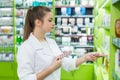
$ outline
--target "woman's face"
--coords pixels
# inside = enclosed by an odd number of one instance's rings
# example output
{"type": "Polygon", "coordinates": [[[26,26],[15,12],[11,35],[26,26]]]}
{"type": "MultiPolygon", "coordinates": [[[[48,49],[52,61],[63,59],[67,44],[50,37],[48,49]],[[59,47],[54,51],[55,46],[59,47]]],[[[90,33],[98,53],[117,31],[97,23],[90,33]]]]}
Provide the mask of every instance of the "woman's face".
{"type": "Polygon", "coordinates": [[[43,19],[43,21],[42,28],[45,33],[50,32],[51,32],[54,27],[55,24],[53,20],[53,16],[52,12],[47,12],[43,19]]]}

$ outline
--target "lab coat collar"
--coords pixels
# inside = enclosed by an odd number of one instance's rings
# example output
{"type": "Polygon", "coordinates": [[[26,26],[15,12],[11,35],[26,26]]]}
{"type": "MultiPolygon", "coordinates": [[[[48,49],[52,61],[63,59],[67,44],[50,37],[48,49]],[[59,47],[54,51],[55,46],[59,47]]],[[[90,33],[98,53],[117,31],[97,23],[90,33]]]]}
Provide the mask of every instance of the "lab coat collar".
{"type": "MultiPolygon", "coordinates": [[[[43,49],[44,45],[42,45],[38,39],[32,34],[34,33],[30,33],[30,35],[28,39],[29,42],[36,50],[43,49]]],[[[52,42],[47,38],[45,37],[50,47],[51,47],[50,43],[52,42]]]]}
{"type": "Polygon", "coordinates": [[[36,49],[42,49],[42,46],[39,41],[33,34],[34,33],[30,33],[30,35],[28,39],[29,43],[36,49]]]}

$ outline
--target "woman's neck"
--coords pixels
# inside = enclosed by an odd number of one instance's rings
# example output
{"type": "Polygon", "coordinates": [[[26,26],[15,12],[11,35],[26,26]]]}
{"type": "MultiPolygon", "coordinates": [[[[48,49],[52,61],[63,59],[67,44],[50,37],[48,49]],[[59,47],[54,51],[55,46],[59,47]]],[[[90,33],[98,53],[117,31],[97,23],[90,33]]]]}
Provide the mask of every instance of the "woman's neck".
{"type": "Polygon", "coordinates": [[[45,36],[45,34],[38,32],[33,32],[33,35],[40,41],[46,41],[45,36]]]}

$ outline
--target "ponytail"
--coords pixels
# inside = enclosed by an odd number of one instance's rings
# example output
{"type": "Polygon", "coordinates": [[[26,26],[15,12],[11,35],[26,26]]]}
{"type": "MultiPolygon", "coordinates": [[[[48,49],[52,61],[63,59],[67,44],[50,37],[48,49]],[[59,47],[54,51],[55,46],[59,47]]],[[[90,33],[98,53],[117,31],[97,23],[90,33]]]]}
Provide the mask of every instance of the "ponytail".
{"type": "Polygon", "coordinates": [[[23,40],[24,42],[27,38],[28,39],[29,36],[32,31],[33,33],[33,30],[35,26],[35,20],[37,19],[43,22],[43,17],[45,16],[46,12],[51,12],[51,10],[49,8],[41,6],[36,6],[38,7],[35,7],[28,9],[25,21],[24,32],[23,40]]]}
{"type": "Polygon", "coordinates": [[[27,12],[26,19],[25,20],[24,33],[23,40],[24,42],[27,38],[28,40],[28,38],[30,34],[33,30],[34,25],[32,24],[35,23],[31,21],[32,19],[31,20],[32,16],[32,9],[29,9],[27,12]]]}

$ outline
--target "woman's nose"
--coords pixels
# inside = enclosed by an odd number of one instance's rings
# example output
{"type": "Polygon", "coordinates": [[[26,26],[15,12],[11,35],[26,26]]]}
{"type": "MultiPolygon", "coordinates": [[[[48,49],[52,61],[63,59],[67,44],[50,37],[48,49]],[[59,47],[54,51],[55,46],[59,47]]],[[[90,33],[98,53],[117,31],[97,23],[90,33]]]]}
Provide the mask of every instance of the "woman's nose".
{"type": "Polygon", "coordinates": [[[55,26],[55,23],[53,21],[53,26],[55,26]]]}

